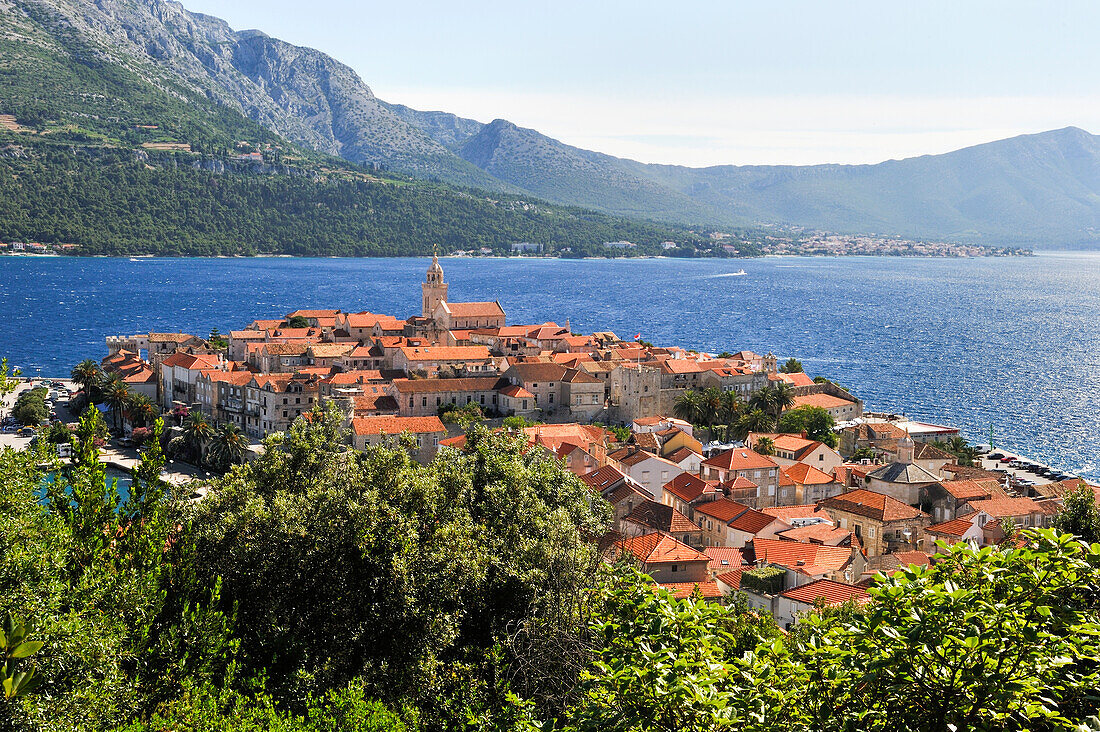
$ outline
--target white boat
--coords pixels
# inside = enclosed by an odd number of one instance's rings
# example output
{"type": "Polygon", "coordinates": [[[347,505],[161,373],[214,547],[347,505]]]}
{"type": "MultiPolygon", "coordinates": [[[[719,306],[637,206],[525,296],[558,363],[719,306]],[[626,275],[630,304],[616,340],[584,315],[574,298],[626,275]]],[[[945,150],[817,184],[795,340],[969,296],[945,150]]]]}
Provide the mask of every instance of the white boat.
{"type": "Polygon", "coordinates": [[[731,273],[731,276],[744,276],[748,274],[742,269],[739,269],[737,272],[731,273]]]}

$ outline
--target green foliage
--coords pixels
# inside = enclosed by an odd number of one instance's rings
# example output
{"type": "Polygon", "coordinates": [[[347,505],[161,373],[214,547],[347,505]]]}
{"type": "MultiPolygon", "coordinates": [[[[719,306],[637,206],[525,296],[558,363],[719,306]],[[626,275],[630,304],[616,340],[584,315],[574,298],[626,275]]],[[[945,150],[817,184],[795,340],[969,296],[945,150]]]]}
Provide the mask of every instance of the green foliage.
{"type": "Polygon", "coordinates": [[[295,315],[287,320],[287,328],[300,329],[309,327],[309,321],[305,316],[299,315],[295,315]]]}
{"type": "Polygon", "coordinates": [[[0,634],[0,688],[5,699],[12,699],[30,694],[41,682],[41,677],[37,675],[35,666],[28,659],[40,651],[44,645],[42,641],[26,640],[30,630],[22,621],[18,621],[10,613],[6,615],[0,634]]]}
{"type": "Polygon", "coordinates": [[[804,371],[802,364],[800,361],[792,357],[787,360],[779,369],[780,372],[789,374],[796,373],[803,373],[804,371]]]}
{"type": "Polygon", "coordinates": [[[873,460],[877,457],[875,451],[869,447],[860,447],[851,454],[847,459],[852,462],[857,462],[863,460],[873,460]]]}
{"type": "Polygon", "coordinates": [[[630,220],[579,209],[558,207],[500,194],[489,196],[432,183],[383,180],[352,171],[341,174],[311,164],[300,170],[262,174],[228,165],[224,174],[193,167],[193,156],[150,152],[147,160],[136,159],[131,150],[111,148],[73,148],[20,139],[27,156],[0,158],[0,240],[26,240],[78,244],[80,254],[232,255],[285,254],[308,256],[391,256],[429,253],[436,243],[444,251],[485,247],[504,253],[514,241],[568,241],[578,246],[625,238],[645,243],[641,253],[654,253],[665,239],[704,241],[702,236],[671,226],[630,220]]]}
{"type": "Polygon", "coordinates": [[[46,420],[49,413],[44,401],[48,390],[38,387],[33,389],[22,392],[16,400],[12,410],[12,416],[24,426],[37,426],[46,420]]]}
{"type": "Polygon", "coordinates": [[[2,416],[2,407],[5,402],[6,398],[18,388],[21,373],[20,369],[9,367],[7,358],[3,358],[0,362],[0,416],[2,416]]]}
{"type": "Polygon", "coordinates": [[[741,586],[747,590],[759,594],[775,595],[782,591],[786,571],[778,567],[766,566],[743,571],[741,577],[741,586]]]}
{"type": "Polygon", "coordinates": [[[977,450],[969,445],[965,438],[957,435],[946,442],[936,440],[933,444],[937,447],[944,450],[954,456],[959,465],[966,466],[973,466],[978,456],[977,450]]]}
{"type": "Polygon", "coordinates": [[[783,412],[778,421],[778,431],[786,433],[798,433],[805,432],[809,439],[820,441],[832,448],[836,448],[839,443],[839,438],[833,430],[835,423],[833,416],[824,408],[813,406],[803,406],[783,412]]]}
{"type": "Polygon", "coordinates": [[[47,442],[54,444],[67,444],[71,442],[74,434],[65,424],[58,422],[51,425],[45,430],[44,435],[47,442]]]}
{"type": "Polygon", "coordinates": [[[767,437],[758,437],[752,447],[753,451],[761,455],[770,456],[775,455],[775,448],[774,439],[767,437]]]}
{"type": "Polygon", "coordinates": [[[1076,488],[1064,494],[1062,510],[1053,517],[1053,528],[1074,535],[1089,544],[1100,542],[1100,508],[1097,504],[1097,495],[1089,485],[1082,481],[1076,488]]]}
{"type": "Polygon", "coordinates": [[[453,402],[441,406],[438,411],[441,421],[445,424],[458,424],[464,428],[474,423],[483,421],[484,417],[481,407],[477,403],[471,402],[461,407],[456,406],[453,402]]]}
{"type": "Polygon", "coordinates": [[[765,649],[759,657],[754,653],[779,635],[773,624],[762,623],[757,615],[690,598],[675,600],[669,592],[654,589],[646,576],[628,575],[620,580],[612,580],[602,593],[603,609],[594,627],[602,646],[582,681],[583,696],[570,711],[567,729],[575,732],[643,731],[782,729],[780,715],[771,713],[781,696],[778,687],[768,685],[764,671],[754,678],[754,664],[775,664],[777,675],[787,663],[782,656],[765,649]],[[760,723],[763,716],[771,716],[764,725],[760,723]]]}
{"type": "Polygon", "coordinates": [[[512,432],[517,432],[527,428],[536,426],[540,423],[528,419],[522,416],[510,416],[503,419],[502,424],[505,429],[512,432]]]}
{"type": "Polygon", "coordinates": [[[946,547],[930,568],[909,567],[873,587],[868,611],[847,618],[810,616],[810,640],[799,650],[810,674],[802,700],[816,727],[827,729],[1070,729],[1096,711],[1100,651],[1097,582],[1100,565],[1100,544],[1087,547],[1067,535],[1046,531],[1030,531],[1025,546],[1009,549],[986,548],[976,551],[963,544],[946,547]]]}

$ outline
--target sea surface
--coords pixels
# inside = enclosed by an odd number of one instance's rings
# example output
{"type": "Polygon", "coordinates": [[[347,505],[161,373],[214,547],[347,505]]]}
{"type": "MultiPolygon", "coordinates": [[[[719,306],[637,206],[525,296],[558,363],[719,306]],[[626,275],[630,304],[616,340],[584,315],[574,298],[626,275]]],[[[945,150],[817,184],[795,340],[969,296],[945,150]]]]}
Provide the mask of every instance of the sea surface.
{"type": "MultiPolygon", "coordinates": [[[[611,329],[621,337],[717,352],[746,349],[800,359],[810,374],[830,377],[863,398],[868,409],[902,412],[921,419],[959,426],[972,442],[993,442],[1086,477],[1100,479],[1100,254],[1049,253],[1031,258],[932,259],[858,257],[674,260],[443,259],[450,300],[499,300],[510,323],[569,322],[575,333],[611,329]]],[[[84,357],[103,358],[106,335],[175,330],[198,334],[242,328],[254,318],[275,318],[297,308],[334,308],[407,316],[418,312],[427,259],[160,259],[0,257],[0,352],[30,375],[63,375],[84,357]]]]}

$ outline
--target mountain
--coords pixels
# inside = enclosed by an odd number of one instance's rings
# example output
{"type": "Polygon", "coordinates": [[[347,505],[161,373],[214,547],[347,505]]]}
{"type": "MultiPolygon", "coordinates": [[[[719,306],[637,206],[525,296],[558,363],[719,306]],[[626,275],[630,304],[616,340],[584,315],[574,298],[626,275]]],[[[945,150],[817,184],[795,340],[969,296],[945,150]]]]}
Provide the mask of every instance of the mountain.
{"type": "Polygon", "coordinates": [[[317,50],[294,46],[255,30],[235,31],[218,18],[191,12],[171,0],[0,0],[0,114],[12,114],[25,125],[66,119],[91,136],[134,143],[137,133],[120,128],[119,120],[161,120],[156,135],[145,143],[188,145],[199,153],[233,150],[239,141],[273,146],[290,156],[330,155],[371,168],[497,193],[512,193],[634,218],[713,227],[778,226],[1002,244],[1100,246],[1100,138],[1075,128],[1013,138],[948,153],[866,165],[688,167],[646,164],[574,147],[501,119],[485,124],[442,111],[425,112],[378,99],[355,71],[317,50]],[[279,141],[294,143],[295,151],[284,150],[279,141]]]}

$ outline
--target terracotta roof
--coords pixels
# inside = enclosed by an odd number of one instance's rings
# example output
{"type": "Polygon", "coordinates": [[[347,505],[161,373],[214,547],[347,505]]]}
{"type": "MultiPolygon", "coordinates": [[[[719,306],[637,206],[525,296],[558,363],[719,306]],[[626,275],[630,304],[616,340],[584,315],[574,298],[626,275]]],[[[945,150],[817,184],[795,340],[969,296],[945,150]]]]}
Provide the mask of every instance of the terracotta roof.
{"type": "Polygon", "coordinates": [[[842,398],[823,393],[811,394],[795,396],[792,409],[804,406],[814,406],[829,409],[840,407],[851,406],[855,404],[855,400],[842,398]]]}
{"type": "Polygon", "coordinates": [[[804,504],[778,507],[768,507],[760,509],[765,513],[779,518],[789,523],[794,518],[800,518],[823,517],[831,521],[832,519],[824,509],[815,504],[804,504]]]}
{"type": "Polygon", "coordinates": [[[917,442],[914,447],[914,459],[925,460],[934,460],[943,459],[952,462],[956,460],[955,456],[941,449],[930,443],[922,442],[917,442]]]}
{"type": "Polygon", "coordinates": [[[822,485],[835,482],[834,477],[812,466],[802,463],[795,464],[780,469],[789,477],[797,483],[804,485],[822,485]]]}
{"type": "Polygon", "coordinates": [[[678,475],[662,487],[685,502],[690,503],[709,490],[713,490],[715,483],[710,483],[690,473],[685,472],[678,475]]]}
{"type": "Polygon", "coordinates": [[[887,495],[864,489],[858,489],[823,500],[818,504],[827,509],[836,509],[886,522],[907,519],[917,518],[925,515],[923,512],[887,495]]]}
{"type": "Polygon", "coordinates": [[[756,534],[763,530],[773,522],[780,520],[770,515],[754,509],[749,509],[738,516],[729,522],[729,527],[751,534],[756,534]]]}
{"type": "Polygon", "coordinates": [[[715,571],[717,570],[724,571],[741,567],[744,563],[743,555],[741,550],[737,548],[727,547],[706,547],[703,551],[711,560],[708,566],[708,570],[715,571]]]}
{"type": "Polygon", "coordinates": [[[437,416],[420,417],[370,416],[352,419],[352,429],[356,435],[397,435],[407,432],[414,434],[435,433],[446,433],[446,428],[437,416]]]}
{"type": "Polygon", "coordinates": [[[198,369],[211,368],[217,366],[219,362],[219,356],[211,354],[191,354],[176,352],[164,359],[160,364],[168,366],[177,366],[188,369],[198,369]]]}
{"type": "Polygon", "coordinates": [[[703,598],[707,599],[711,599],[723,597],[723,594],[714,581],[705,581],[703,582],[665,583],[660,584],[660,587],[672,593],[676,599],[681,599],[693,596],[697,589],[703,598]]]}
{"type": "Polygon", "coordinates": [[[637,506],[623,519],[631,522],[657,530],[672,533],[697,532],[701,529],[680,512],[669,506],[647,499],[637,506]]]}
{"type": "Polygon", "coordinates": [[[693,456],[701,457],[698,453],[687,447],[682,447],[664,457],[672,462],[679,464],[693,456]]]}
{"type": "Polygon", "coordinates": [[[958,500],[966,501],[974,499],[989,498],[999,493],[999,480],[991,478],[981,479],[942,481],[938,484],[947,492],[958,500]]]}
{"type": "Polygon", "coordinates": [[[850,562],[853,549],[849,547],[834,547],[817,544],[797,542],[780,539],[765,539],[755,538],[752,542],[756,560],[776,564],[801,573],[811,576],[841,571],[850,562]]]}
{"type": "Polygon", "coordinates": [[[309,353],[314,357],[335,357],[342,356],[352,351],[356,345],[349,343],[319,343],[310,346],[309,353]]]}
{"type": "Polygon", "coordinates": [[[448,379],[394,379],[392,383],[395,390],[401,394],[413,394],[493,391],[501,382],[500,377],[492,376],[490,377],[472,377],[448,379]]]}
{"type": "Polygon", "coordinates": [[[967,503],[976,511],[983,511],[995,518],[1001,518],[1039,513],[1050,513],[1048,508],[1028,498],[995,498],[986,500],[971,500],[967,503]]]}
{"type": "Polygon", "coordinates": [[[310,344],[306,343],[264,343],[261,349],[270,355],[289,356],[299,356],[306,353],[310,344]]]}
{"type": "Polygon", "coordinates": [[[780,379],[794,386],[814,386],[815,384],[814,380],[807,374],[800,372],[794,373],[781,373],[777,375],[781,378],[780,379]]]}
{"type": "Polygon", "coordinates": [[[748,448],[733,448],[710,458],[703,462],[703,465],[729,470],[740,470],[772,468],[778,466],[771,458],[759,454],[748,448]]]}
{"type": "Polygon", "coordinates": [[[826,605],[838,605],[852,600],[859,601],[870,596],[865,588],[825,579],[821,579],[783,592],[780,596],[809,605],[813,605],[820,600],[826,605]]]}
{"type": "Polygon", "coordinates": [[[509,378],[515,376],[525,383],[530,382],[560,382],[569,370],[560,364],[554,363],[539,363],[518,363],[512,366],[508,371],[509,378]]]}
{"type": "Polygon", "coordinates": [[[973,527],[973,522],[966,518],[958,518],[928,526],[924,531],[928,533],[956,537],[961,537],[973,527]]]}
{"type": "Polygon", "coordinates": [[[602,467],[581,476],[580,479],[592,488],[601,492],[608,487],[624,479],[625,475],[611,465],[607,465],[602,467]]]}
{"type": "Polygon", "coordinates": [[[371,395],[357,396],[353,397],[353,410],[356,416],[365,416],[372,413],[379,414],[395,414],[398,410],[398,405],[396,401],[393,397],[386,395],[375,395],[371,395]]]}
{"type": "Polygon", "coordinates": [[[475,360],[488,360],[490,356],[488,347],[481,345],[474,345],[470,346],[433,346],[419,347],[405,346],[400,349],[405,359],[412,362],[421,361],[452,361],[475,360]]]}
{"type": "Polygon", "coordinates": [[[487,317],[504,316],[504,312],[498,302],[477,302],[457,303],[447,302],[446,307],[453,317],[460,317],[464,318],[477,317],[487,317]]]}
{"type": "Polygon", "coordinates": [[[150,332],[147,339],[151,342],[167,342],[182,343],[196,337],[194,336],[181,333],[162,333],[150,332]]]}
{"type": "Polygon", "coordinates": [[[624,553],[631,554],[641,563],[646,564],[674,562],[710,561],[706,555],[668,535],[657,532],[624,539],[616,544],[624,553]]]}
{"type": "Polygon", "coordinates": [[[715,500],[699,504],[694,507],[695,512],[703,514],[727,523],[744,513],[751,510],[749,507],[726,498],[719,498],[715,500]]]}
{"type": "Polygon", "coordinates": [[[839,528],[830,523],[817,523],[783,530],[776,534],[782,538],[795,541],[833,545],[838,546],[850,541],[853,533],[849,530],[839,528]]]}
{"type": "Polygon", "coordinates": [[[561,381],[565,383],[579,383],[598,384],[602,385],[602,381],[581,370],[571,368],[561,377],[561,381]]]}
{"type": "Polygon", "coordinates": [[[394,316],[377,314],[366,312],[360,313],[350,313],[345,316],[348,327],[361,328],[373,328],[377,323],[382,323],[384,329],[387,325],[401,323],[403,328],[404,321],[399,321],[394,316]]]}
{"type": "Polygon", "coordinates": [[[334,318],[341,312],[337,309],[315,309],[313,310],[305,309],[296,310],[286,316],[287,320],[297,316],[308,318],[334,318]]]}
{"type": "Polygon", "coordinates": [[[507,397],[514,398],[534,398],[534,395],[529,391],[518,385],[509,385],[499,390],[500,394],[507,397]]]}
{"type": "Polygon", "coordinates": [[[253,330],[241,330],[239,331],[230,331],[230,338],[233,340],[251,340],[264,339],[267,335],[261,331],[253,330]]]}
{"type": "Polygon", "coordinates": [[[718,580],[735,590],[739,588],[742,574],[744,570],[739,568],[734,570],[716,575],[716,580],[718,580]]]}
{"type": "Polygon", "coordinates": [[[902,552],[895,552],[892,556],[896,557],[900,565],[906,566],[913,565],[920,567],[929,566],[931,562],[929,555],[923,552],[917,551],[904,551],[902,552]]]}

